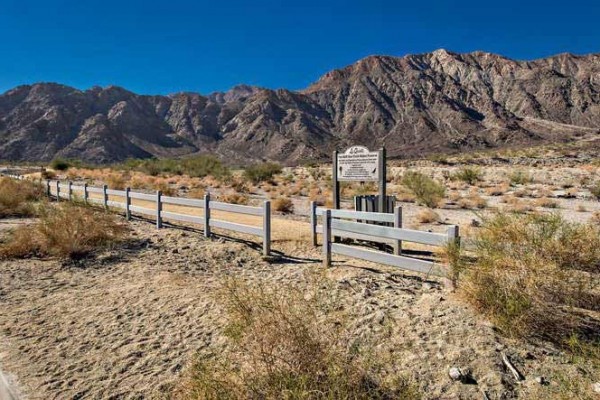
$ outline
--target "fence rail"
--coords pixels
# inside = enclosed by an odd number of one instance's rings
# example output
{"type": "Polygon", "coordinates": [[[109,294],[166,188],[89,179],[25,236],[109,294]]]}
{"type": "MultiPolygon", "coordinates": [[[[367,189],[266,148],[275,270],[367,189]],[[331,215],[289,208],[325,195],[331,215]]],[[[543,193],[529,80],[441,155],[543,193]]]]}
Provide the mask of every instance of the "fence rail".
{"type": "MultiPolygon", "coordinates": [[[[80,198],[86,203],[100,204],[106,208],[117,208],[125,210],[126,218],[131,219],[132,214],[140,214],[155,218],[157,228],[162,228],[164,219],[201,225],[206,237],[211,237],[211,228],[218,228],[261,237],[263,244],[263,255],[271,255],[271,210],[269,201],[265,201],[261,207],[257,207],[225,203],[211,200],[211,196],[208,192],[203,199],[193,199],[170,196],[164,196],[159,190],[154,194],[135,192],[128,188],[121,190],[109,189],[106,185],[99,187],[85,185],[74,185],[70,182],[46,180],[46,193],[48,197],[52,197],[59,201],[65,199],[70,201],[80,198]],[[262,226],[249,225],[217,219],[211,217],[211,210],[217,210],[229,213],[258,216],[262,217],[262,226]],[[192,215],[162,209],[166,205],[174,205],[203,210],[203,215],[192,215]],[[138,200],[153,203],[153,207],[148,207],[148,204],[132,204],[132,200],[138,200]],[[99,198],[90,196],[91,194],[101,195],[99,198]],[[116,196],[120,201],[115,199],[116,196]]],[[[12,178],[24,179],[20,176],[6,175],[12,178]]]]}
{"type": "MultiPolygon", "coordinates": [[[[368,224],[364,222],[353,222],[348,219],[368,221],[363,212],[358,212],[346,210],[315,209],[314,215],[322,215],[323,222],[321,228],[323,239],[323,262],[326,267],[331,266],[332,254],[338,254],[419,272],[445,276],[446,272],[441,266],[432,261],[424,260],[400,255],[400,246],[394,249],[394,254],[387,253],[334,242],[333,235],[346,238],[361,239],[378,243],[394,243],[405,241],[434,246],[444,246],[449,243],[459,243],[460,239],[458,226],[450,226],[446,233],[435,233],[401,228],[396,226],[392,227],[368,224]]],[[[393,214],[386,214],[392,217],[398,217],[398,211],[393,214]]],[[[372,218],[384,218],[380,215],[372,218]]]]}

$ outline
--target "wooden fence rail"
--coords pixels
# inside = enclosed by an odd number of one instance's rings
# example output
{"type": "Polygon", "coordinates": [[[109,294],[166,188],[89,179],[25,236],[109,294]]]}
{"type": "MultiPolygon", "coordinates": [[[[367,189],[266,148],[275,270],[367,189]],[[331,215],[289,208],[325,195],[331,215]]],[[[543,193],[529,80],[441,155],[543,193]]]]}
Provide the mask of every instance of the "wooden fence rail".
{"type": "MultiPolygon", "coordinates": [[[[57,201],[64,200],[72,201],[81,198],[86,204],[93,203],[101,205],[106,209],[113,208],[124,209],[127,220],[131,219],[132,214],[141,214],[155,219],[157,229],[163,228],[163,219],[172,220],[201,225],[206,237],[211,237],[211,227],[262,237],[264,256],[271,254],[271,212],[270,201],[264,201],[262,207],[248,206],[212,201],[209,192],[201,199],[194,199],[166,196],[159,191],[154,194],[135,192],[128,188],[121,190],[109,189],[106,185],[99,187],[85,185],[75,185],[71,182],[65,182],[46,180],[46,193],[48,197],[54,197],[57,201]],[[229,213],[258,216],[262,217],[262,226],[254,226],[217,219],[211,217],[211,210],[217,210],[229,213]],[[176,205],[203,210],[203,215],[193,215],[164,210],[164,205],[176,205]],[[133,199],[153,203],[152,207],[131,204],[133,199]],[[91,197],[90,194],[101,195],[98,197],[91,197]],[[118,202],[115,197],[122,198],[118,202]]],[[[9,176],[16,179],[23,179],[21,176],[9,176]]]]}
{"type": "Polygon", "coordinates": [[[332,254],[338,254],[419,272],[442,276],[446,275],[445,271],[432,261],[424,260],[400,255],[399,246],[395,248],[394,254],[371,250],[334,242],[333,235],[341,237],[365,240],[380,243],[394,243],[404,241],[434,246],[444,246],[449,243],[459,243],[460,239],[458,226],[450,226],[446,233],[435,233],[401,228],[396,226],[392,227],[349,221],[349,219],[362,221],[384,220],[390,217],[398,217],[398,213],[392,214],[382,214],[369,218],[368,214],[378,214],[344,210],[316,209],[314,215],[321,214],[323,222],[321,227],[323,239],[323,262],[325,266],[330,267],[332,254]]]}

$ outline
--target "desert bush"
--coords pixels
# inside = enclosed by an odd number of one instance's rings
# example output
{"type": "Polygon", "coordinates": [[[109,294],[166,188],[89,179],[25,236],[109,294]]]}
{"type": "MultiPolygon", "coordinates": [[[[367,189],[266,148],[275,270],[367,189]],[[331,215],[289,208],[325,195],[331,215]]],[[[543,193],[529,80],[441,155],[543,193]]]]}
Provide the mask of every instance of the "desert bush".
{"type": "Polygon", "coordinates": [[[286,214],[295,212],[294,211],[294,205],[291,199],[287,197],[279,197],[274,200],[273,201],[273,209],[276,211],[281,212],[286,214]]]}
{"type": "Polygon", "coordinates": [[[206,193],[204,188],[195,188],[191,190],[188,193],[187,197],[192,198],[199,199],[203,199],[206,193]]]}
{"type": "Polygon", "coordinates": [[[445,194],[445,188],[440,184],[431,178],[418,172],[409,171],[404,174],[402,181],[402,185],[403,185],[412,191],[417,201],[421,204],[431,208],[436,207],[443,198],[445,194]]]}
{"type": "Polygon", "coordinates": [[[35,206],[31,203],[42,199],[44,194],[43,187],[35,183],[28,181],[17,181],[3,176],[0,180],[0,218],[12,216],[31,216],[35,214],[35,206]]]}
{"type": "Polygon", "coordinates": [[[41,173],[41,178],[44,179],[55,179],[56,177],[56,173],[50,170],[46,170],[44,169],[41,173]]]}
{"type": "Polygon", "coordinates": [[[160,191],[161,191],[162,195],[169,196],[173,196],[177,195],[178,191],[177,188],[170,186],[167,181],[161,180],[157,180],[154,185],[155,190],[160,191]]]}
{"type": "Polygon", "coordinates": [[[467,209],[482,209],[487,207],[487,201],[483,198],[477,194],[473,193],[463,198],[459,199],[457,203],[460,208],[467,209]]]}
{"type": "Polygon", "coordinates": [[[285,285],[281,287],[272,287],[262,284],[252,286],[236,281],[226,283],[218,302],[225,305],[228,325],[225,331],[229,346],[228,351],[217,354],[203,354],[198,357],[184,382],[176,389],[175,399],[390,399],[394,398],[413,399],[420,397],[415,388],[402,378],[393,380],[381,378],[381,367],[373,356],[374,346],[352,340],[347,319],[341,312],[334,313],[334,297],[329,286],[321,284],[322,289],[304,288],[297,285],[285,285]]]}
{"type": "Polygon", "coordinates": [[[127,181],[123,175],[119,174],[110,174],[105,177],[105,181],[109,188],[116,190],[121,190],[125,189],[127,182],[127,181]]]}
{"type": "Polygon", "coordinates": [[[532,176],[527,173],[521,170],[517,170],[509,174],[509,179],[512,185],[520,185],[529,183],[533,181],[532,176]]]}
{"type": "Polygon", "coordinates": [[[74,259],[80,258],[99,248],[104,248],[123,240],[127,231],[126,226],[117,222],[113,215],[87,207],[80,206],[69,203],[63,203],[56,206],[47,206],[40,208],[39,222],[21,227],[14,231],[7,241],[0,246],[0,256],[6,258],[21,258],[35,255],[40,256],[51,256],[74,259]]]}
{"type": "Polygon", "coordinates": [[[249,198],[245,195],[240,193],[232,192],[233,193],[229,193],[223,194],[219,196],[219,200],[226,203],[243,205],[247,205],[249,202],[249,198]]]}
{"type": "Polygon", "coordinates": [[[508,184],[504,183],[498,185],[490,187],[486,189],[486,194],[490,196],[500,196],[506,193],[509,189],[509,188],[508,184]]]}
{"type": "Polygon", "coordinates": [[[244,177],[255,184],[262,182],[271,181],[274,175],[281,173],[282,169],[281,165],[274,163],[267,162],[267,163],[256,164],[251,166],[247,167],[244,172],[244,177]]]}
{"type": "Polygon", "coordinates": [[[546,197],[542,197],[540,198],[535,200],[534,203],[535,206],[546,208],[558,208],[560,207],[559,203],[555,200],[546,197]]]}
{"type": "Polygon", "coordinates": [[[593,196],[598,200],[600,200],[600,181],[597,181],[591,188],[590,186],[590,191],[592,195],[593,196]]]}
{"type": "Polygon", "coordinates": [[[567,222],[558,214],[545,214],[519,215],[502,213],[484,220],[484,224],[473,239],[475,262],[468,266],[459,282],[462,293],[466,300],[495,322],[500,329],[511,336],[536,336],[559,341],[583,327],[571,307],[596,307],[590,295],[592,276],[600,272],[600,227],[567,222]]]}
{"type": "Polygon", "coordinates": [[[440,216],[434,211],[428,208],[420,211],[417,215],[417,220],[421,223],[426,223],[439,222],[440,220],[440,216]]]}
{"type": "Polygon", "coordinates": [[[459,180],[469,184],[469,185],[473,185],[478,181],[482,180],[482,172],[478,168],[468,167],[463,167],[449,177],[453,180],[459,180]]]}

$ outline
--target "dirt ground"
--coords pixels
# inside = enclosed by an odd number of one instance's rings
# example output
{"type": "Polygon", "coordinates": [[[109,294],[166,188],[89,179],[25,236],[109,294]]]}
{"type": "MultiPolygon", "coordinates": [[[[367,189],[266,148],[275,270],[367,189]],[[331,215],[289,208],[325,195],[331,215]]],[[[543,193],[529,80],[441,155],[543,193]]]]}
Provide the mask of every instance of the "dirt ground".
{"type": "MultiPolygon", "coordinates": [[[[134,242],[124,248],[114,249],[75,264],[64,264],[57,260],[0,261],[0,364],[3,370],[16,377],[19,388],[28,399],[166,399],[172,387],[197,352],[224,346],[222,305],[212,295],[226,277],[233,276],[252,282],[274,284],[304,282],[310,274],[319,271],[332,280],[342,306],[353,313],[352,329],[357,334],[378,340],[380,350],[389,356],[388,373],[410,376],[428,399],[461,399],[482,398],[484,392],[490,399],[511,398],[537,385],[535,378],[547,375],[552,368],[575,369],[574,365],[565,364],[564,354],[550,347],[515,343],[502,339],[491,324],[475,316],[441,281],[355,260],[335,258],[334,268],[323,270],[319,248],[314,248],[307,242],[284,237],[276,238],[273,247],[276,254],[291,254],[295,256],[265,260],[260,255],[260,244],[247,237],[205,239],[198,231],[170,228],[156,230],[149,221],[132,222],[134,242]],[[518,384],[502,363],[502,353],[508,355],[527,380],[518,384]],[[458,367],[472,378],[466,383],[452,381],[447,374],[451,367],[458,367]]],[[[297,226],[296,231],[307,231],[307,223],[284,221],[297,226]]]]}

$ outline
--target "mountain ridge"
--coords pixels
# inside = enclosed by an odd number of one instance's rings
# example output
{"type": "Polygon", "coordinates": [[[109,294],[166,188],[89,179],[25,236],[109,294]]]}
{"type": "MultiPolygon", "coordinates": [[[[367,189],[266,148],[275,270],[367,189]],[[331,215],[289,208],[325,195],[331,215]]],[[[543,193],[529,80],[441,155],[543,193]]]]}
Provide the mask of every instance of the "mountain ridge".
{"type": "Polygon", "coordinates": [[[55,83],[40,83],[18,86],[0,95],[0,159],[16,161],[47,161],[57,156],[75,158],[96,163],[109,163],[132,157],[172,157],[209,153],[235,163],[255,162],[267,159],[294,165],[304,160],[328,158],[333,149],[353,144],[362,144],[372,148],[385,146],[391,156],[409,157],[428,153],[568,140],[600,133],[600,54],[574,55],[566,53],[530,61],[518,61],[488,52],[456,53],[441,49],[433,52],[396,57],[380,55],[368,56],[348,66],[330,71],[303,90],[270,89],[240,84],[227,91],[203,95],[192,92],[181,92],[168,95],[140,95],[118,86],[94,87],[82,90],[55,83]]]}

